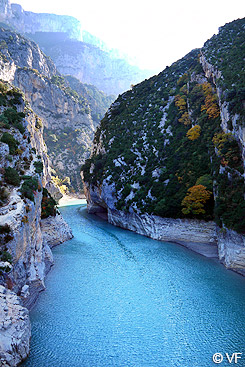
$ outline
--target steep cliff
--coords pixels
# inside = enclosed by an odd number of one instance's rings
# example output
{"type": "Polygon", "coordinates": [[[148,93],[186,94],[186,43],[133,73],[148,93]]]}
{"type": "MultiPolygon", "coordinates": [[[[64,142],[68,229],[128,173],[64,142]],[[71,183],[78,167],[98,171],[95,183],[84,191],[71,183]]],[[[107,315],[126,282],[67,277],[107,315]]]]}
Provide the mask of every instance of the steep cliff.
{"type": "Polygon", "coordinates": [[[45,128],[45,141],[46,141],[53,171],[52,176],[54,176],[59,183],[65,182],[71,192],[78,192],[81,190],[80,167],[89,154],[89,149],[91,145],[94,132],[94,124],[98,123],[97,110],[102,114],[112,98],[105,100],[105,107],[98,100],[103,94],[97,90],[98,103],[99,107],[95,106],[95,101],[87,101],[87,94],[81,90],[80,94],[76,92],[70,87],[69,82],[62,77],[57,71],[55,66],[51,60],[45,56],[38,46],[33,42],[26,39],[15,32],[1,28],[0,31],[1,42],[0,47],[0,62],[1,66],[0,73],[0,79],[11,82],[23,91],[34,112],[43,119],[37,121],[37,125],[43,124],[45,128]],[[91,118],[91,109],[95,121],[91,118]]]}
{"type": "Polygon", "coordinates": [[[37,125],[38,117],[30,109],[21,91],[7,83],[0,82],[0,211],[0,307],[1,319],[0,358],[2,366],[15,366],[28,356],[29,350],[30,326],[28,311],[26,307],[30,308],[36,300],[39,292],[45,288],[44,281],[45,276],[53,263],[53,257],[48,242],[49,238],[46,232],[43,238],[41,226],[41,217],[53,216],[53,221],[62,226],[62,236],[56,230],[56,239],[52,238],[52,242],[59,243],[72,237],[71,231],[55,209],[55,202],[47,193],[45,187],[54,192],[54,187],[51,179],[47,151],[43,139],[43,132],[41,127],[37,125]]]}
{"type": "MultiPolygon", "coordinates": [[[[217,242],[210,229],[210,237],[218,244],[219,256],[226,266],[244,272],[245,267],[244,246],[245,220],[244,182],[244,58],[243,46],[245,37],[245,19],[239,19],[221,28],[219,34],[207,41],[201,50],[194,50],[159,74],[135,86],[129,91],[121,95],[111,106],[95,134],[93,152],[83,167],[83,172],[89,211],[108,210],[108,218],[111,223],[142,233],[141,224],[147,222],[152,229],[144,233],[154,238],[155,225],[149,223],[159,223],[158,233],[162,225],[166,227],[163,220],[152,220],[156,217],[171,218],[167,225],[176,228],[180,220],[188,226],[194,243],[192,224],[188,225],[186,220],[206,220],[208,228],[213,228],[213,219],[221,230],[217,230],[217,242]]],[[[182,235],[177,231],[164,230],[172,241],[178,241],[182,235]]]]}
{"type": "Polygon", "coordinates": [[[44,53],[51,57],[60,72],[65,75],[72,75],[84,83],[95,85],[100,90],[108,94],[113,94],[117,95],[130,88],[131,85],[139,82],[152,75],[152,71],[142,70],[137,67],[130,64],[122,58],[115,57],[113,52],[104,51],[95,45],[67,38],[65,34],[49,33],[41,32],[27,36],[39,44],[44,53]]]}
{"type": "Polygon", "coordinates": [[[82,29],[81,23],[76,19],[70,16],[64,16],[52,14],[42,14],[25,11],[19,4],[10,4],[10,0],[0,0],[0,21],[38,43],[42,50],[53,59],[60,73],[74,76],[84,83],[91,84],[109,95],[114,94],[116,95],[130,88],[130,85],[137,83],[152,75],[152,72],[145,70],[141,70],[137,67],[132,65],[116,50],[111,50],[106,46],[104,42],[82,29]]]}
{"type": "Polygon", "coordinates": [[[1,0],[0,3],[1,21],[4,22],[12,27],[17,31],[23,34],[33,33],[41,31],[42,32],[63,32],[67,34],[67,36],[73,39],[81,40],[82,34],[81,24],[76,18],[69,16],[44,13],[35,13],[28,11],[24,10],[21,5],[17,4],[12,4],[7,0],[1,0]]]}

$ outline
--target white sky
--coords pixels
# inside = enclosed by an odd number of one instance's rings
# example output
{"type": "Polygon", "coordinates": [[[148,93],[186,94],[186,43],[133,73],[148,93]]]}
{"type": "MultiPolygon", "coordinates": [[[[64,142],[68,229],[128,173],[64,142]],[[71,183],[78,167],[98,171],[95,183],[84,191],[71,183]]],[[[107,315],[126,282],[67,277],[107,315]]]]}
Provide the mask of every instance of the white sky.
{"type": "Polygon", "coordinates": [[[70,15],[75,17],[81,21],[83,29],[102,39],[109,47],[116,48],[132,57],[138,66],[159,72],[172,63],[183,56],[194,48],[202,47],[203,43],[214,34],[218,32],[218,28],[228,22],[245,16],[245,0],[239,0],[146,0],[94,0],[37,0],[11,0],[11,2],[21,4],[24,10],[70,15]]]}

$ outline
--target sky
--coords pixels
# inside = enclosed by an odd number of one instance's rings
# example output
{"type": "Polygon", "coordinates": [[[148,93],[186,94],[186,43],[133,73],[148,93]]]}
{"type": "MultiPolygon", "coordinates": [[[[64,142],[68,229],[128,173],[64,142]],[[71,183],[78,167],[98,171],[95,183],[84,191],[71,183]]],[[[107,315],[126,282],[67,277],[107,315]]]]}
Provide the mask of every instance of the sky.
{"type": "Polygon", "coordinates": [[[80,20],[83,29],[100,38],[111,48],[115,48],[126,54],[141,68],[159,72],[195,48],[202,47],[205,41],[218,32],[218,28],[228,22],[245,16],[245,0],[239,0],[160,0],[124,0],[120,1],[114,0],[44,0],[40,1],[26,0],[16,0],[10,2],[21,4],[25,11],[53,13],[73,16],[80,20]]]}

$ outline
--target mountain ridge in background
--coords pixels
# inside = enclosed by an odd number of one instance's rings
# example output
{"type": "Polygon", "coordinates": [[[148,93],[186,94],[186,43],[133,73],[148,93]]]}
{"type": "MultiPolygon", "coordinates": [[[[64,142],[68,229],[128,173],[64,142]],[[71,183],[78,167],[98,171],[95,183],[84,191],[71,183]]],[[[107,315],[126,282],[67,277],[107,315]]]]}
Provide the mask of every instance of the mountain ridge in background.
{"type": "Polygon", "coordinates": [[[110,95],[111,94],[116,95],[130,88],[131,84],[135,84],[143,80],[154,73],[146,70],[141,70],[136,66],[130,65],[117,50],[112,50],[108,49],[104,42],[83,29],[79,20],[71,16],[51,14],[47,13],[35,13],[23,10],[20,4],[10,4],[9,0],[0,0],[1,22],[6,24],[22,34],[38,43],[40,47],[46,55],[51,57],[59,70],[63,74],[68,74],[78,78],[81,82],[94,85],[99,89],[110,95]]]}

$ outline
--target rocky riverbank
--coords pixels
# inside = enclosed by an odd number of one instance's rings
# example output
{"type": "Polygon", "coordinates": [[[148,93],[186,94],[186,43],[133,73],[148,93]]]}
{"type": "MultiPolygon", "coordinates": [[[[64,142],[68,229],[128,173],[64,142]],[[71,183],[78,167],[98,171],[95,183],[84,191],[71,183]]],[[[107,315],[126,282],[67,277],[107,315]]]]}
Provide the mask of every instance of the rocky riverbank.
{"type": "Polygon", "coordinates": [[[14,266],[15,270],[15,274],[19,276],[14,286],[11,275],[6,277],[6,286],[0,286],[0,317],[1,321],[0,328],[0,356],[1,366],[8,367],[16,366],[28,356],[29,352],[29,342],[31,335],[31,329],[29,317],[29,311],[34,305],[40,291],[45,290],[44,278],[54,263],[52,253],[50,248],[72,238],[72,234],[71,230],[60,214],[53,217],[49,217],[41,221],[40,226],[36,229],[39,234],[39,239],[35,246],[38,246],[35,253],[28,240],[24,238],[18,243],[23,245],[19,258],[19,262],[14,266]],[[21,273],[23,278],[27,277],[24,284],[21,289],[17,289],[23,282],[21,278],[21,273]],[[28,258],[31,266],[28,272],[24,272],[27,265],[28,258]],[[8,287],[12,288],[15,292],[11,291],[8,287]]]}
{"type": "Polygon", "coordinates": [[[169,242],[174,242],[182,245],[190,249],[207,257],[218,258],[218,254],[216,230],[216,226],[214,222],[208,222],[195,220],[163,218],[157,216],[145,214],[141,215],[134,213],[123,213],[122,211],[112,210],[108,209],[108,221],[112,224],[135,232],[153,239],[169,242]]]}
{"type": "Polygon", "coordinates": [[[107,214],[103,218],[108,218],[108,222],[116,226],[133,231],[139,234],[158,240],[177,243],[202,255],[211,258],[217,258],[228,269],[230,269],[240,274],[245,275],[245,236],[231,230],[218,228],[216,224],[212,221],[207,222],[199,220],[164,218],[155,215],[143,214],[138,214],[133,211],[126,213],[115,208],[116,200],[114,194],[114,185],[109,185],[104,179],[102,187],[91,186],[87,183],[84,184],[87,201],[87,209],[89,213],[107,214]]]}

